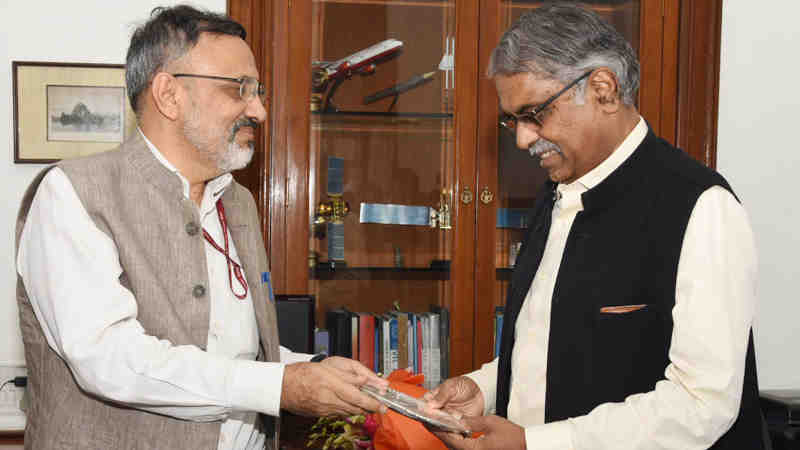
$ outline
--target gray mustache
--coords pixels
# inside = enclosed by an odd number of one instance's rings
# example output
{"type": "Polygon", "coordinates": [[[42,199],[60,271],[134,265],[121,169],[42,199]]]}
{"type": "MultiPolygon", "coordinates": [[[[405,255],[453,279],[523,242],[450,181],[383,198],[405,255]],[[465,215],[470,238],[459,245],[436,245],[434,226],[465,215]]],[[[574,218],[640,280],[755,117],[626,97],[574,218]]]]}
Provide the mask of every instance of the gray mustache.
{"type": "Polygon", "coordinates": [[[236,121],[232,130],[232,134],[236,134],[242,127],[251,127],[255,130],[257,130],[259,123],[253,119],[246,118],[248,119],[240,119],[236,121]]]}

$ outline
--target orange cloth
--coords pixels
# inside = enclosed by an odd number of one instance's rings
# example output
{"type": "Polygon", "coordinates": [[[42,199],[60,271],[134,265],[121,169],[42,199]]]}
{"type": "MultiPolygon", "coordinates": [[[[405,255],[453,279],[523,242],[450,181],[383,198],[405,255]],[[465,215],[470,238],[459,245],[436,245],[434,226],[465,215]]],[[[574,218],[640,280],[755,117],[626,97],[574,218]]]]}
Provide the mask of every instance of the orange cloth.
{"type": "MultiPolygon", "coordinates": [[[[380,424],[373,438],[374,450],[446,450],[447,448],[440,440],[419,422],[389,409],[386,414],[376,414],[377,419],[380,424]]],[[[428,391],[419,385],[424,382],[424,374],[413,375],[408,370],[400,369],[391,373],[388,378],[391,388],[417,398],[421,397],[428,391]]]]}

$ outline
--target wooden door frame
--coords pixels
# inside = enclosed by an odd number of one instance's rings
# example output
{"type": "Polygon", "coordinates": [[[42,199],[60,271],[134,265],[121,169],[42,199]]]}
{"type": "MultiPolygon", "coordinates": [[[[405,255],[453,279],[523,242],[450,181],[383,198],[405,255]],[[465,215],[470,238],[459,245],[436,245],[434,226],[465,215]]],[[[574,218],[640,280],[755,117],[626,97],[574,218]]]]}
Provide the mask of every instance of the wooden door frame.
{"type": "Polygon", "coordinates": [[[310,73],[311,45],[309,39],[293,39],[293,35],[304,36],[311,18],[311,0],[228,0],[227,9],[230,16],[244,25],[248,32],[247,41],[253,50],[262,80],[269,90],[268,116],[262,128],[254,160],[248,168],[236,174],[238,180],[253,192],[261,219],[261,225],[271,269],[271,277],[274,292],[282,294],[305,294],[308,289],[308,272],[305,268],[309,249],[308,191],[307,182],[309,159],[309,79],[292,75],[300,73],[310,73]]]}
{"type": "Polygon", "coordinates": [[[676,135],[673,143],[686,151],[697,160],[712,168],[716,168],[720,65],[722,9],[723,0],[705,0],[700,2],[691,0],[680,0],[680,20],[678,46],[678,74],[675,121],[676,135]]]}
{"type": "Polygon", "coordinates": [[[656,134],[685,151],[697,160],[712,168],[716,168],[721,36],[722,0],[705,0],[701,2],[690,0],[664,0],[659,9],[657,2],[647,6],[647,10],[642,11],[642,18],[662,14],[662,22],[650,20],[648,29],[643,29],[640,45],[648,55],[657,55],[661,60],[661,74],[653,74],[654,67],[643,68],[641,76],[659,77],[661,94],[658,104],[640,97],[640,111],[648,119],[656,134]]]}

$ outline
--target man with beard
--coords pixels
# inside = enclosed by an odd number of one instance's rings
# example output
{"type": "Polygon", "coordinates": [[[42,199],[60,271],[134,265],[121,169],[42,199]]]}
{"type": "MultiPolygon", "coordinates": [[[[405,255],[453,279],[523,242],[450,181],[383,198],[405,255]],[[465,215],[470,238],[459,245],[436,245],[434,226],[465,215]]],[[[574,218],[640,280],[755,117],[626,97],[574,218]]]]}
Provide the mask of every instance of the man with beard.
{"type": "Polygon", "coordinates": [[[387,384],[362,365],[350,359],[297,354],[280,347],[266,255],[253,198],[229,173],[250,163],[256,126],[266,118],[264,89],[241,25],[224,16],[182,6],[155,9],[148,21],[134,31],[127,56],[126,75],[128,97],[137,115],[139,129],[115,151],[61,162],[38,175],[23,199],[17,226],[18,303],[29,378],[25,448],[70,449],[277,449],[278,418],[281,408],[303,415],[354,414],[381,408],[378,403],[358,390],[362,383],[387,384]]]}
{"type": "Polygon", "coordinates": [[[507,114],[502,123],[516,134],[517,145],[539,158],[550,179],[537,196],[528,235],[518,257],[507,300],[500,356],[474,373],[448,380],[429,396],[433,407],[445,407],[464,415],[471,429],[485,433],[479,440],[439,434],[451,447],[481,449],[760,449],[764,448],[751,329],[755,303],[756,258],[753,235],[746,214],[725,179],[654,135],[634,106],[640,72],[634,50],[614,28],[592,12],[573,5],[547,5],[525,14],[506,32],[492,55],[487,74],[494,80],[502,110],[507,114]]]}

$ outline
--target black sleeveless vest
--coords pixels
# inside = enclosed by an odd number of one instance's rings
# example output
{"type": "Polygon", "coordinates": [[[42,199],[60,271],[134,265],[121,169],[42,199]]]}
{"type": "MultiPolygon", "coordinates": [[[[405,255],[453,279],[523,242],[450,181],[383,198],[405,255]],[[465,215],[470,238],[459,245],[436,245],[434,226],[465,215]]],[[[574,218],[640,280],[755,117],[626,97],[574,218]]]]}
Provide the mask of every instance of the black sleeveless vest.
{"type": "MultiPolygon", "coordinates": [[[[650,132],[631,156],[607,178],[582,196],[584,210],[578,213],[570,230],[553,293],[547,367],[545,409],[545,423],[587,414],[601,403],[622,401],[629,395],[653,390],[657,381],[664,379],[673,325],[671,313],[675,302],[675,288],[680,251],[690,215],[699,196],[710,187],[718,185],[732,192],[727,182],[716,172],[700,164],[650,132]],[[646,308],[625,315],[600,314],[599,309],[604,306],[647,304],[646,308]]],[[[513,274],[506,305],[506,319],[503,326],[497,384],[497,414],[506,418],[510,391],[511,365],[515,325],[519,312],[541,260],[550,226],[555,184],[548,181],[539,194],[530,220],[531,226],[513,274]]],[[[744,384],[739,416],[729,431],[719,439],[712,449],[763,449],[754,351],[751,331],[746,360],[744,384]]]]}

